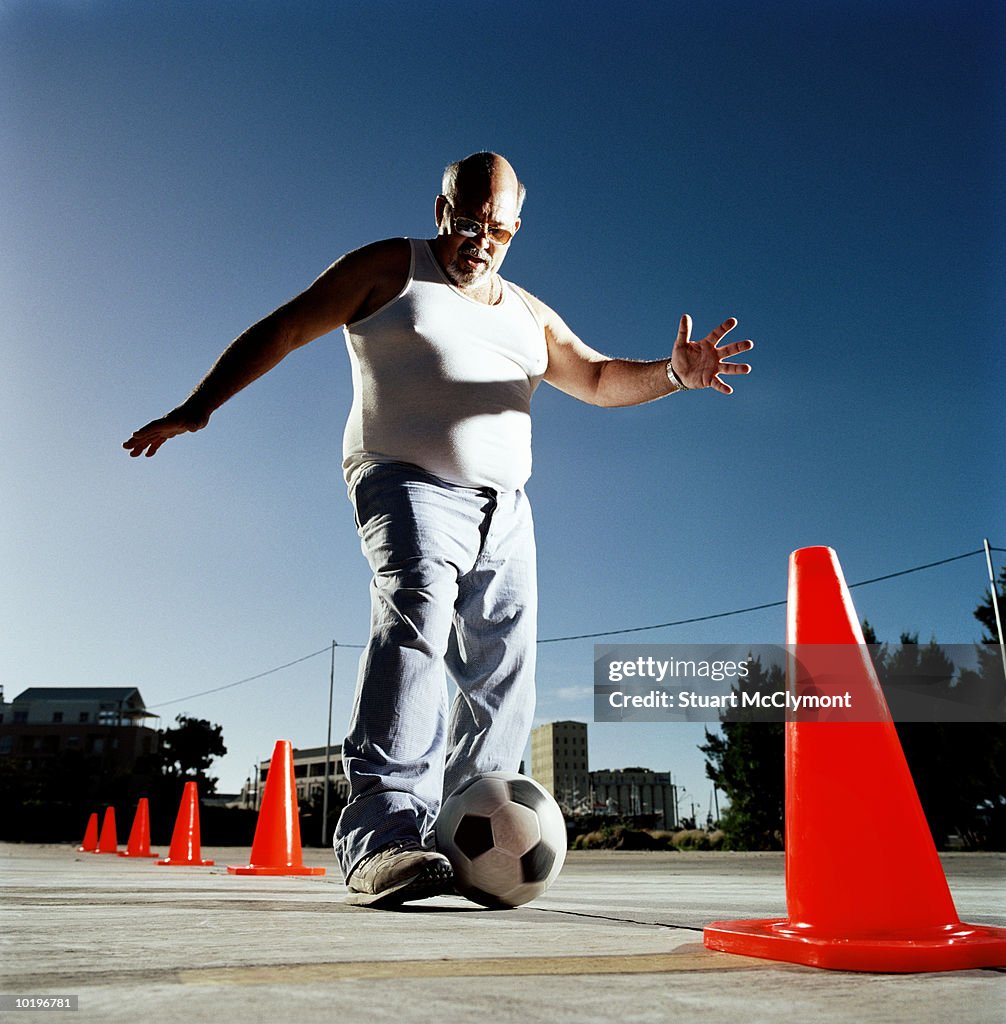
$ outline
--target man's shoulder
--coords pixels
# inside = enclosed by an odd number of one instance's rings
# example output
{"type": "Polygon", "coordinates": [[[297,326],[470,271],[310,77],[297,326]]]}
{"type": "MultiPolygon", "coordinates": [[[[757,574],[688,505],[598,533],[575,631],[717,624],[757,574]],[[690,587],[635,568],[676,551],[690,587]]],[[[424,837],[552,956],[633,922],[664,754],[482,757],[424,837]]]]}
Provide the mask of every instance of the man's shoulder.
{"type": "Polygon", "coordinates": [[[369,316],[393,299],[404,288],[410,272],[412,256],[412,248],[409,238],[389,238],[370,243],[349,252],[339,262],[347,279],[357,281],[365,297],[347,322],[353,323],[369,316]]]}
{"type": "Polygon", "coordinates": [[[543,328],[557,315],[547,304],[521,285],[507,279],[507,283],[521,296],[543,328]]]}
{"type": "Polygon", "coordinates": [[[411,260],[411,243],[409,238],[403,237],[383,239],[368,243],[347,253],[342,259],[373,271],[384,269],[397,270],[403,269],[407,270],[411,260]]]}

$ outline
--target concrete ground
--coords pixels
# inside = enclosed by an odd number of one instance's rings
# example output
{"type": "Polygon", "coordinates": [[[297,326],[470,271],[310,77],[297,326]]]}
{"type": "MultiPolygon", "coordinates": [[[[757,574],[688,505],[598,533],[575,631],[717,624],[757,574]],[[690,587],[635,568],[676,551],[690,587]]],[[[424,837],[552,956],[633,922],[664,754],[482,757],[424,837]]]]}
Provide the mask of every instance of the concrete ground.
{"type": "MultiPolygon", "coordinates": [[[[0,995],[9,996],[78,995],[77,1021],[155,1021],[161,1024],[354,1021],[391,1022],[660,1022],[683,1020],[762,1022],[1000,1022],[1006,1019],[1006,969],[906,975],[842,973],[711,952],[702,946],[702,927],[719,919],[785,917],[784,862],[782,854],[572,852],[558,881],[543,897],[517,910],[490,912],[456,897],[439,897],[393,912],[348,907],[333,859],[326,851],[308,850],[304,862],[328,867],[325,877],[240,877],[227,874],[225,865],[246,863],[247,849],[203,849],[215,867],[166,867],[105,855],[81,854],[69,847],[0,844],[0,995]]],[[[961,919],[973,924],[1006,926],[1006,854],[950,854],[943,861],[961,919]]],[[[32,1020],[27,1011],[0,1009],[0,1021],[32,1020]]]]}

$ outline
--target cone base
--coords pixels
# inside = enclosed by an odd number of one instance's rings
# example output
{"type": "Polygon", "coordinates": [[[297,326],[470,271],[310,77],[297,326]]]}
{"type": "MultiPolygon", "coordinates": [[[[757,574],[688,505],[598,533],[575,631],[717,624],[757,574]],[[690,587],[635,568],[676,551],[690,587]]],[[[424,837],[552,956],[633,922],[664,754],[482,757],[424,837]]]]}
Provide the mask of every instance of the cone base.
{"type": "Polygon", "coordinates": [[[216,862],[212,860],[181,860],[179,859],[173,860],[169,858],[163,860],[155,861],[158,866],[212,866],[216,862]]]}
{"type": "Polygon", "coordinates": [[[157,853],[135,853],[127,851],[119,851],[117,855],[121,857],[146,858],[155,858],[161,856],[157,853]]]}
{"type": "Polygon", "coordinates": [[[803,934],[806,929],[785,919],[766,919],[715,922],[704,929],[704,946],[713,950],[828,969],[885,973],[914,973],[1002,967],[1006,966],[1006,929],[957,923],[949,924],[934,938],[915,938],[898,936],[861,938],[827,937],[803,934]]]}
{"type": "Polygon", "coordinates": [[[228,866],[227,870],[229,874],[244,875],[279,876],[283,875],[314,876],[325,875],[326,867],[290,866],[264,866],[249,864],[241,866],[228,866]]]}

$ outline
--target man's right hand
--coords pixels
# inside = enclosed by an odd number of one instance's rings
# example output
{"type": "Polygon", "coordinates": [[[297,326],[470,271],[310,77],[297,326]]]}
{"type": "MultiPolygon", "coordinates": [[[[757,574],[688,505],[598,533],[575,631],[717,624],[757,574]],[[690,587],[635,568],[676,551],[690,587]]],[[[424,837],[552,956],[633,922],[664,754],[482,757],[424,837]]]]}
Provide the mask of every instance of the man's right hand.
{"type": "Polygon", "coordinates": [[[181,406],[165,416],[151,422],[134,432],[131,438],[122,444],[133,458],[142,455],[153,456],[165,441],[182,433],[199,431],[208,423],[208,417],[200,419],[181,406]]]}

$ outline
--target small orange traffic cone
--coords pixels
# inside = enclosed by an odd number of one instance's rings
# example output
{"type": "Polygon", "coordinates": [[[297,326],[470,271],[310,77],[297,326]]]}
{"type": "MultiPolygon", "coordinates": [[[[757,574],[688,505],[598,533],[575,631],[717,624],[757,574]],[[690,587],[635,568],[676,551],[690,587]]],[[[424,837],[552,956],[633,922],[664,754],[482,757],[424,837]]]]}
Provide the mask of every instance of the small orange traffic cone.
{"type": "Polygon", "coordinates": [[[168,857],[155,863],[162,866],[209,866],[214,864],[214,860],[205,860],[201,859],[199,814],[197,785],[194,780],[185,783],[169,851],[168,857]]]}
{"type": "Polygon", "coordinates": [[[114,807],[110,806],[105,809],[99,840],[97,846],[92,852],[99,854],[117,854],[117,836],[114,807]]]}
{"type": "Polygon", "coordinates": [[[89,817],[82,843],[77,849],[77,852],[95,852],[98,845],[98,816],[97,812],[92,812],[89,817]]]}
{"type": "Polygon", "coordinates": [[[833,969],[902,973],[1006,966],[1006,929],[961,924],[873,665],[834,550],[814,546],[791,554],[787,618],[787,643],[796,647],[790,655],[789,692],[820,682],[819,693],[838,680],[849,696],[852,715],[789,720],[786,725],[786,919],[717,922],[704,928],[704,944],[711,949],[833,969]],[[865,843],[849,842],[846,822],[858,819],[884,823],[865,843]]]}
{"type": "Polygon", "coordinates": [[[324,875],[326,869],[322,867],[308,867],[303,864],[291,741],[279,739],[275,746],[269,769],[257,822],[249,864],[242,866],[228,866],[228,873],[242,875],[324,875]]]}
{"type": "Polygon", "coordinates": [[[148,798],[142,796],[139,800],[125,851],[118,851],[118,855],[122,857],[155,857],[159,855],[150,851],[150,831],[148,798]]]}

